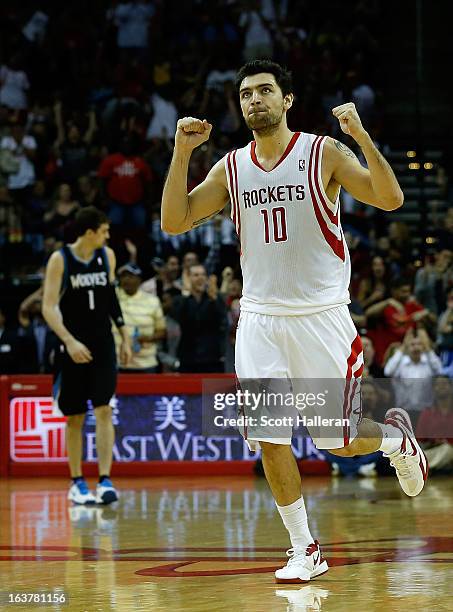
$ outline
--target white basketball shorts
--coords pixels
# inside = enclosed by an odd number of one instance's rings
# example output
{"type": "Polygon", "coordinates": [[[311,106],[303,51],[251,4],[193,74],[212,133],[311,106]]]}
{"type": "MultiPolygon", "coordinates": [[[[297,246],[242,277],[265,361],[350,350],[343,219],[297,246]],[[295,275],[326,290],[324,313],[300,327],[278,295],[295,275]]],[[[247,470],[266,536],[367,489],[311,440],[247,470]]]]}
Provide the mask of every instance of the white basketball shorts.
{"type": "MultiPolygon", "coordinates": [[[[316,406],[314,415],[328,420],[329,428],[315,424],[305,426],[318,449],[333,449],[346,447],[357,435],[357,426],[361,419],[360,379],[363,369],[363,356],[361,340],[349,314],[347,305],[341,305],[315,314],[296,316],[277,316],[246,312],[241,313],[237,331],[235,353],[235,367],[239,385],[243,379],[285,379],[295,392],[294,385],[301,388],[325,388],[334,389],[325,407],[316,406]]],[[[247,427],[241,431],[248,443],[251,450],[258,450],[260,441],[287,445],[291,444],[292,428],[279,437],[274,435],[267,437],[262,431],[247,427]]]]}

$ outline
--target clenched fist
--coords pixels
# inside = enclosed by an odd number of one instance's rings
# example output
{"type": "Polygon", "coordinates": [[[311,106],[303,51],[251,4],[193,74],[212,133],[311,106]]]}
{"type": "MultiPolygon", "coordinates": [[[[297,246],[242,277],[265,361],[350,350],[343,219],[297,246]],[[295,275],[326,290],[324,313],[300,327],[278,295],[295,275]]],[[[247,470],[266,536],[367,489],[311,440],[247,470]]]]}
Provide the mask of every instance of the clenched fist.
{"type": "Polygon", "coordinates": [[[339,121],[341,129],[344,133],[349,135],[360,145],[364,143],[368,137],[368,133],[364,129],[354,103],[350,102],[336,107],[332,109],[332,113],[339,121]]]}
{"type": "Polygon", "coordinates": [[[191,151],[208,140],[213,126],[206,121],[191,117],[186,117],[177,121],[177,128],[175,136],[175,146],[191,151]]]}

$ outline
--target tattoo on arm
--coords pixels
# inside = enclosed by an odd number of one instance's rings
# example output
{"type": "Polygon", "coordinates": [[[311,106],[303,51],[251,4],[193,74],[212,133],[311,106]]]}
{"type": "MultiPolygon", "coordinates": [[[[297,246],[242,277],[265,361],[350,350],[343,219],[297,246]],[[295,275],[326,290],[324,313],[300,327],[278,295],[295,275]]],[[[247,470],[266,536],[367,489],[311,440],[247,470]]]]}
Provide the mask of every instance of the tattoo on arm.
{"type": "Polygon", "coordinates": [[[193,221],[192,226],[192,228],[196,227],[202,224],[211,218],[214,217],[221,212],[222,209],[219,210],[203,218],[201,218],[195,221],[193,221]]]}
{"type": "Polygon", "coordinates": [[[357,159],[356,155],[345,145],[337,140],[333,139],[333,141],[337,149],[341,152],[345,154],[345,155],[354,159],[357,159]]]}

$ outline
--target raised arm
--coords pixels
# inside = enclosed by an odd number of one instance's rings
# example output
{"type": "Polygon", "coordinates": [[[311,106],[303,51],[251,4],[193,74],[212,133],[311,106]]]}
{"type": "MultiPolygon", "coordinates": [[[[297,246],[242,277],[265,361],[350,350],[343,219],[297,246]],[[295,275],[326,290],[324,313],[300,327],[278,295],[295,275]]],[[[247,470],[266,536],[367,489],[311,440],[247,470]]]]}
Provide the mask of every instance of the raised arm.
{"type": "Polygon", "coordinates": [[[88,145],[90,145],[93,139],[93,137],[97,129],[96,115],[95,110],[91,109],[88,114],[89,121],[87,130],[83,138],[84,142],[88,145]]]}
{"type": "Polygon", "coordinates": [[[161,222],[162,230],[170,234],[181,234],[201,224],[222,210],[229,200],[226,175],[223,158],[216,163],[208,174],[205,180],[188,194],[187,189],[187,182],[189,163],[192,152],[195,148],[208,140],[212,127],[207,121],[188,117],[178,121],[173,155],[164,188],[162,199],[161,222]]]}
{"type": "Polygon", "coordinates": [[[362,166],[355,155],[347,146],[329,137],[325,145],[327,153],[324,157],[328,166],[328,179],[333,181],[340,185],[356,199],[365,203],[387,211],[395,210],[403,205],[404,195],[390,166],[374,144],[370,136],[363,127],[359,116],[353,102],[336,107],[332,111],[339,121],[342,131],[352,137],[361,148],[367,162],[368,168],[362,166]]]}

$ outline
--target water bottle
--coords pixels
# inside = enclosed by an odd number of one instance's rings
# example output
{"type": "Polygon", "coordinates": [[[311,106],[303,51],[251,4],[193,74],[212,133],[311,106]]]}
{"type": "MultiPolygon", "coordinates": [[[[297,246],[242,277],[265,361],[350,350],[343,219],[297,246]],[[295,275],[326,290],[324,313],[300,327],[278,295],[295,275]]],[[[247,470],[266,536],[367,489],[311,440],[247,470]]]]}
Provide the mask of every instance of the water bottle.
{"type": "Polygon", "coordinates": [[[136,353],[140,352],[141,348],[141,345],[138,339],[140,335],[138,327],[134,327],[134,332],[132,336],[132,350],[135,354],[136,353]]]}

